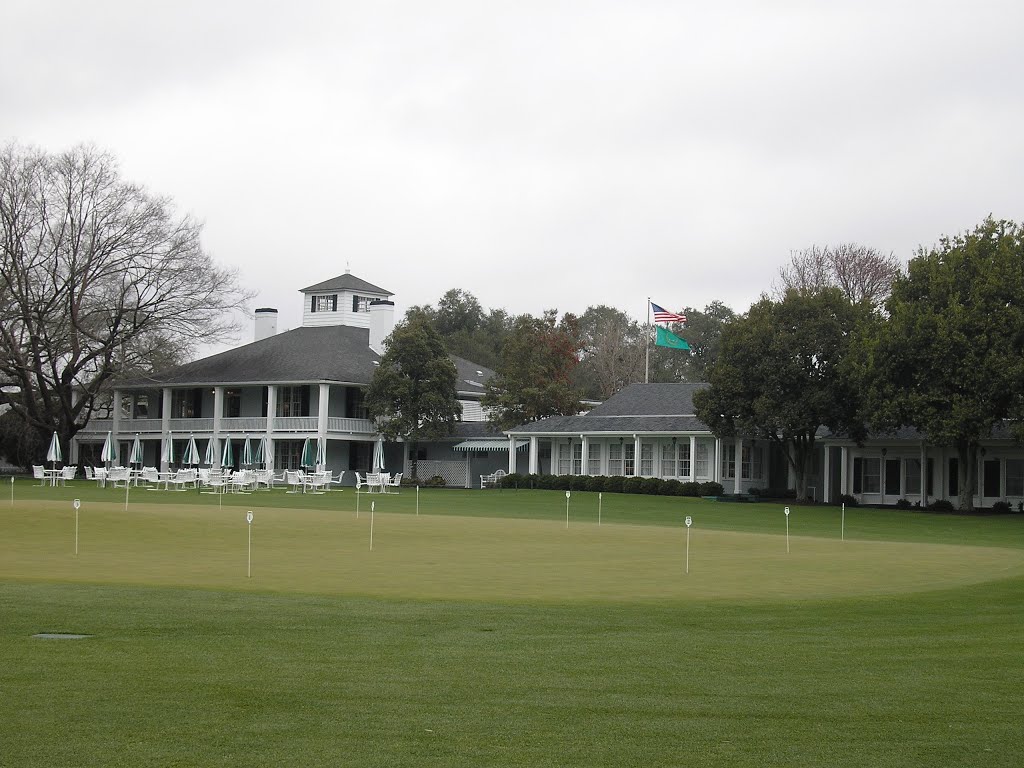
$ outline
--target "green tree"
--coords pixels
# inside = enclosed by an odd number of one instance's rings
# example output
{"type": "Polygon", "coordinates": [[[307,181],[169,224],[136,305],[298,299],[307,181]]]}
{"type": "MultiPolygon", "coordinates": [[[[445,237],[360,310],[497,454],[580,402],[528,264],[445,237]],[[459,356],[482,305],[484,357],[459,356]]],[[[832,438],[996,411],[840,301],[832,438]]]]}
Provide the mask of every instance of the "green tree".
{"type": "Polygon", "coordinates": [[[725,326],[720,355],[710,374],[710,387],[693,396],[697,415],[720,437],[739,435],[768,441],[780,446],[795,472],[798,498],[806,498],[808,470],[818,429],[822,426],[858,439],[863,438],[863,420],[856,386],[839,369],[850,346],[852,334],[872,317],[868,304],[851,304],[836,288],[826,288],[812,295],[789,290],[778,303],[764,296],[744,317],[725,326]]]}
{"type": "Polygon", "coordinates": [[[410,444],[412,456],[411,473],[413,478],[418,477],[417,450],[420,441],[434,439],[450,435],[462,411],[456,395],[457,371],[440,336],[429,320],[420,313],[398,324],[384,343],[385,351],[367,392],[366,405],[372,418],[377,419],[380,432],[390,440],[403,439],[410,444]]]}
{"type": "Polygon", "coordinates": [[[483,405],[491,409],[490,421],[501,430],[553,415],[570,415],[580,411],[580,392],[573,383],[574,372],[579,362],[579,354],[582,347],[577,318],[569,313],[558,323],[556,310],[547,310],[541,318],[525,315],[517,318],[512,332],[504,345],[496,374],[488,383],[483,405]]]}
{"type": "Polygon", "coordinates": [[[500,350],[511,329],[513,319],[502,309],[484,310],[474,295],[461,289],[451,289],[442,296],[436,308],[430,305],[418,305],[408,309],[407,318],[420,313],[432,321],[450,353],[490,368],[496,367],[500,358],[500,350]]]}
{"type": "Polygon", "coordinates": [[[971,510],[977,484],[978,447],[1004,419],[1014,420],[1019,433],[1024,415],[1024,234],[1018,224],[989,218],[969,233],[943,239],[930,250],[921,249],[909,265],[907,275],[896,279],[887,307],[889,319],[863,340],[858,356],[867,391],[871,426],[881,430],[907,426],[918,428],[932,444],[956,448],[958,456],[960,509],[971,510]]]}
{"type": "Polygon", "coordinates": [[[0,385],[0,404],[7,403],[26,426],[46,436],[56,430],[65,448],[73,435],[87,424],[115,375],[147,369],[155,356],[180,356],[192,343],[224,340],[236,330],[232,312],[249,297],[240,289],[236,272],[219,268],[200,245],[201,226],[188,217],[177,218],[170,202],[120,178],[114,157],[85,146],[54,155],[12,144],[0,149],[0,385]]]}
{"type": "Polygon", "coordinates": [[[576,371],[575,379],[584,396],[600,400],[606,399],[631,383],[644,381],[645,332],[645,328],[620,310],[604,305],[590,306],[579,319],[582,348],[580,363],[576,371]]]}

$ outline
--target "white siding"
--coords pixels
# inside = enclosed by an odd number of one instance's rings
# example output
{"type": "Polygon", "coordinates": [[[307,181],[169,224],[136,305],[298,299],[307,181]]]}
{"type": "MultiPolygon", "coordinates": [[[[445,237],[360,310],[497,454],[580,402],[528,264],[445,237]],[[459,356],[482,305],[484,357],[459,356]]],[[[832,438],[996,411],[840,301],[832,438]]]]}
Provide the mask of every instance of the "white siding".
{"type": "MultiPolygon", "coordinates": [[[[352,327],[369,328],[370,316],[368,312],[360,312],[356,313],[352,312],[353,298],[353,291],[337,291],[337,312],[311,312],[312,296],[329,295],[334,291],[320,291],[311,293],[303,293],[303,315],[302,326],[309,327],[342,325],[352,327]]],[[[359,293],[355,295],[363,296],[373,299],[387,299],[387,295],[381,294],[359,293]]]]}

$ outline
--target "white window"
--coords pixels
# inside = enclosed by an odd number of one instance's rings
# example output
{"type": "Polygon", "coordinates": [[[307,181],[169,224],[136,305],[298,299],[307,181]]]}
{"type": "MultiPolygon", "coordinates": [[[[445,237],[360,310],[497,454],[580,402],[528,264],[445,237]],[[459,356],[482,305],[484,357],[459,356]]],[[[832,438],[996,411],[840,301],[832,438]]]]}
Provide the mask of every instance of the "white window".
{"type": "Polygon", "coordinates": [[[640,475],[648,477],[653,475],[654,445],[650,443],[641,443],[641,468],[640,475]]]}
{"type": "Polygon", "coordinates": [[[368,297],[353,295],[353,300],[352,309],[353,313],[368,313],[371,299],[368,297]]]}
{"type": "Polygon", "coordinates": [[[575,443],[571,446],[572,450],[572,474],[577,475],[582,475],[582,443],[575,443]]]}
{"type": "Polygon", "coordinates": [[[721,477],[724,479],[734,479],[736,475],[736,455],[735,444],[730,444],[723,445],[723,450],[721,466],[721,477]]]}
{"type": "Polygon", "coordinates": [[[623,475],[623,444],[619,444],[611,443],[609,447],[608,474],[612,476],[623,475]]]}
{"type": "Polygon", "coordinates": [[[1019,497],[1024,496],[1024,459],[1006,459],[1006,496],[1010,496],[1019,497]]]}
{"type": "Polygon", "coordinates": [[[878,494],[881,490],[881,459],[877,457],[856,457],[854,463],[853,493],[861,493],[878,494]]]}
{"type": "Polygon", "coordinates": [[[337,294],[329,294],[327,295],[313,295],[311,305],[311,312],[333,312],[337,311],[337,294]]]}
{"type": "Polygon", "coordinates": [[[760,479],[762,476],[762,452],[760,447],[744,445],[742,451],[742,461],[741,470],[743,479],[760,479]]]}
{"type": "Polygon", "coordinates": [[[662,445],[662,469],[661,473],[662,477],[673,477],[677,476],[676,454],[676,446],[670,443],[666,443],[662,445]]]}
{"type": "Polygon", "coordinates": [[[695,448],[695,463],[696,477],[706,478],[709,477],[709,447],[707,442],[703,441],[697,441],[695,448]]]}
{"type": "Polygon", "coordinates": [[[590,443],[588,446],[588,475],[601,475],[601,445],[597,443],[590,443]]]}
{"type": "Polygon", "coordinates": [[[905,494],[920,494],[921,490],[921,463],[919,458],[909,458],[905,460],[905,494]]]}

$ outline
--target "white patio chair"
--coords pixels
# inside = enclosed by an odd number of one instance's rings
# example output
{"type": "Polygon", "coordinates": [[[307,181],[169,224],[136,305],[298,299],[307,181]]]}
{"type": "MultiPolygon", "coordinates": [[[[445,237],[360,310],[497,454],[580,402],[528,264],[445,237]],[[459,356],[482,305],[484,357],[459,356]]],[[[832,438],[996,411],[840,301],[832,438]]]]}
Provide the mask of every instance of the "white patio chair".
{"type": "Polygon", "coordinates": [[[331,490],[330,485],[335,485],[342,486],[344,477],[346,470],[340,470],[337,479],[332,478],[328,486],[328,490],[331,490]]]}
{"type": "Polygon", "coordinates": [[[142,481],[150,485],[156,485],[159,480],[159,473],[156,467],[143,467],[141,477],[142,481]]]}
{"type": "Polygon", "coordinates": [[[40,465],[32,465],[33,474],[33,478],[41,480],[40,485],[45,485],[47,480],[44,466],[40,465]]]}
{"type": "Polygon", "coordinates": [[[304,489],[304,481],[303,474],[299,471],[294,471],[288,470],[285,472],[286,478],[286,483],[289,488],[288,493],[301,493],[304,489]]]}
{"type": "Polygon", "coordinates": [[[320,471],[322,472],[311,473],[307,478],[307,486],[312,494],[323,494],[325,488],[328,488],[331,481],[331,475],[330,471],[320,471]]]}
{"type": "MultiPolygon", "coordinates": [[[[397,473],[389,479],[386,485],[385,492],[392,492],[387,489],[392,488],[399,489],[403,473],[397,473]]],[[[398,490],[393,491],[398,494],[399,490],[398,490]]]]}
{"type": "Polygon", "coordinates": [[[93,470],[94,477],[99,487],[104,487],[107,480],[109,471],[105,468],[98,467],[93,470]]]}
{"type": "Polygon", "coordinates": [[[61,485],[66,485],[66,481],[70,480],[74,480],[77,472],[77,466],[65,466],[58,477],[59,481],[61,485]]]}
{"type": "Polygon", "coordinates": [[[129,481],[130,473],[130,469],[123,467],[111,467],[107,474],[107,480],[111,482],[115,488],[118,487],[126,487],[129,481]]]}
{"type": "Polygon", "coordinates": [[[84,469],[85,474],[85,478],[89,481],[95,480],[93,467],[89,466],[85,466],[84,469]]]}

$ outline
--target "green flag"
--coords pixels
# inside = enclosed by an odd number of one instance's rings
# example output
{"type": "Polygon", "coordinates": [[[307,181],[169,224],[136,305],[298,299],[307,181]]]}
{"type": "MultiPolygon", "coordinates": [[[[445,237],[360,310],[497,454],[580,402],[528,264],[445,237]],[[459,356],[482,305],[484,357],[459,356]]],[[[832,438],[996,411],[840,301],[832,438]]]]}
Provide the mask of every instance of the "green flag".
{"type": "Polygon", "coordinates": [[[659,326],[656,327],[657,335],[655,345],[675,349],[690,350],[690,347],[686,341],[667,330],[659,326]]]}

